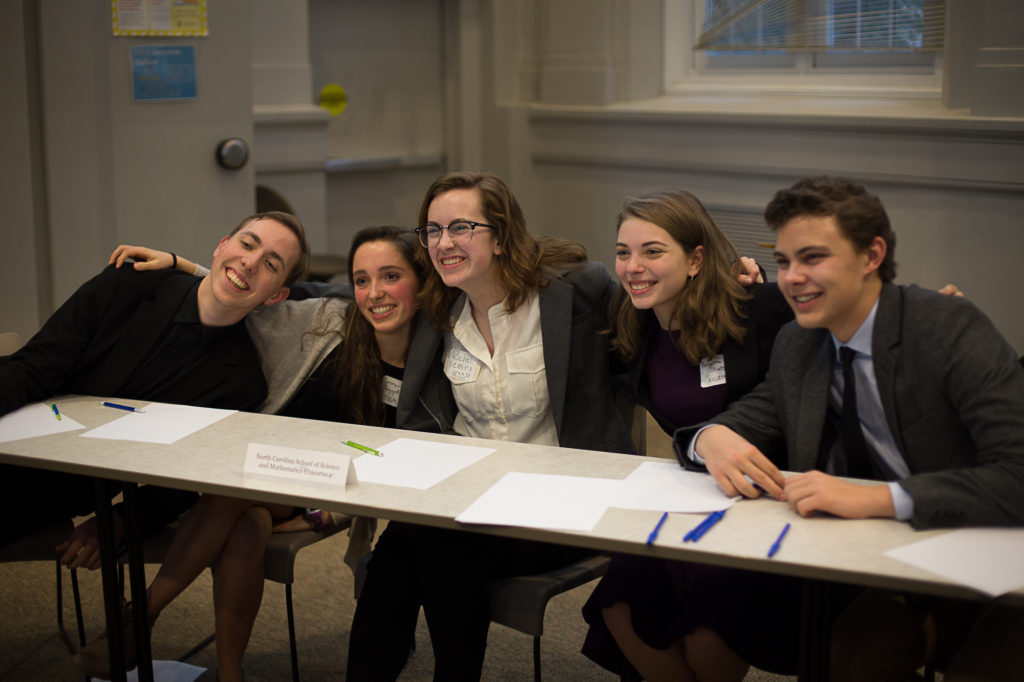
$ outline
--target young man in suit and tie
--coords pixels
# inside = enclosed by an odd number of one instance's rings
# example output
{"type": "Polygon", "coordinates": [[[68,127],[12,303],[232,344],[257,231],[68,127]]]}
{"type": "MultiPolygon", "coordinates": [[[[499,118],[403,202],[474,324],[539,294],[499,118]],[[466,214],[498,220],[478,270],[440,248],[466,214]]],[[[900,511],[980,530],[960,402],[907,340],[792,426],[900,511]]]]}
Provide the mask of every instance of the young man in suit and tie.
{"type": "MultiPolygon", "coordinates": [[[[211,273],[201,280],[176,270],[146,272],[109,267],[78,289],[16,354],[0,359],[0,416],[30,403],[68,392],[230,409],[255,409],[265,399],[266,387],[258,357],[242,319],[259,305],[272,305],[286,298],[291,285],[307,271],[308,249],[301,223],[293,216],[279,212],[267,212],[248,217],[215,248],[211,273]]],[[[7,465],[0,467],[0,547],[49,523],[93,512],[96,497],[91,478],[7,465]]],[[[152,532],[191,506],[196,495],[152,486],[142,486],[139,496],[140,532],[152,532]]],[[[99,565],[94,523],[80,525],[64,545],[64,561],[73,567],[99,565]]]]}
{"type": "MultiPolygon", "coordinates": [[[[766,382],[704,427],[676,432],[676,448],[683,465],[703,464],[727,494],[760,495],[754,484],[805,516],[821,512],[847,518],[897,518],[920,528],[1024,524],[1024,377],[1017,355],[982,312],[966,300],[893,284],[895,238],[880,200],[855,182],[839,178],[804,179],[777,193],[765,211],[766,222],[777,232],[775,255],[779,268],[779,285],[797,319],[778,333],[766,382]],[[837,476],[877,479],[878,485],[855,485],[837,476]],[[802,473],[783,478],[780,468],[802,473]]],[[[855,599],[834,626],[832,679],[902,679],[943,647],[954,650],[974,621],[977,608],[936,600],[919,600],[870,590],[855,599]]],[[[968,640],[975,664],[1015,665],[1009,648],[988,640],[986,656],[978,656],[976,649],[986,639],[975,634],[968,640]]],[[[1020,613],[1010,612],[1009,619],[1020,630],[1020,613]]]]}

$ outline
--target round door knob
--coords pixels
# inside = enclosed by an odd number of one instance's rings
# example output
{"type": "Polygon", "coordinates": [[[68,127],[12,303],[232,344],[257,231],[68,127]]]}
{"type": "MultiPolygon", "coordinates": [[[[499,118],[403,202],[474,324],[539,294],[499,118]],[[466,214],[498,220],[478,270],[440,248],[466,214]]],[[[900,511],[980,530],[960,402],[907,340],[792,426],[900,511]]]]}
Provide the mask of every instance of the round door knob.
{"type": "Polygon", "coordinates": [[[216,155],[217,163],[224,168],[234,170],[242,168],[248,160],[249,156],[249,149],[248,145],[244,140],[237,138],[229,138],[219,143],[216,150],[216,155]]]}

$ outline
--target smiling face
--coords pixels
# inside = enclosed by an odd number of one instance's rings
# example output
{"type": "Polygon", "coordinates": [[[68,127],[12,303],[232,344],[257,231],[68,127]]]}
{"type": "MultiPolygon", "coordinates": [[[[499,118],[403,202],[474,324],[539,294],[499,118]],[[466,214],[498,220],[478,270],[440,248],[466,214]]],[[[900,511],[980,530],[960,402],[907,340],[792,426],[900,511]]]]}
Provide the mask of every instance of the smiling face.
{"type": "MultiPolygon", "coordinates": [[[[489,228],[477,227],[473,232],[470,239],[453,242],[447,230],[442,231],[440,240],[428,247],[430,260],[446,285],[463,290],[470,299],[490,295],[496,288],[496,271],[491,267],[493,259],[500,251],[494,231],[489,228]]],[[[450,190],[435,197],[428,208],[426,223],[444,227],[459,219],[489,224],[482,210],[479,192],[476,188],[450,190]]]]}
{"type": "Polygon", "coordinates": [[[205,324],[232,324],[261,304],[272,305],[287,297],[289,290],[284,284],[291,269],[299,259],[301,248],[295,234],[284,225],[270,217],[250,221],[233,234],[222,239],[214,252],[210,274],[200,288],[200,314],[205,324]]]}
{"type": "Polygon", "coordinates": [[[353,254],[352,269],[352,278],[356,304],[361,314],[373,327],[376,335],[396,335],[408,338],[416,311],[416,296],[421,285],[413,267],[402,255],[395,245],[387,241],[372,241],[361,244],[353,254]]]}
{"type": "Polygon", "coordinates": [[[834,216],[825,217],[805,215],[792,219],[777,230],[775,256],[779,268],[779,286],[794,312],[797,323],[806,328],[826,328],[842,342],[848,341],[865,320],[880,293],[882,281],[877,271],[886,254],[886,242],[879,236],[864,250],[858,250],[853,243],[843,235],[834,216]]]}
{"type": "Polygon", "coordinates": [[[619,227],[616,248],[616,273],[622,286],[630,296],[632,304],[639,309],[653,309],[663,329],[669,329],[676,305],[677,298],[690,277],[698,274],[703,260],[703,246],[696,247],[690,255],[683,248],[666,230],[651,222],[632,216],[626,218],[619,227]]]}

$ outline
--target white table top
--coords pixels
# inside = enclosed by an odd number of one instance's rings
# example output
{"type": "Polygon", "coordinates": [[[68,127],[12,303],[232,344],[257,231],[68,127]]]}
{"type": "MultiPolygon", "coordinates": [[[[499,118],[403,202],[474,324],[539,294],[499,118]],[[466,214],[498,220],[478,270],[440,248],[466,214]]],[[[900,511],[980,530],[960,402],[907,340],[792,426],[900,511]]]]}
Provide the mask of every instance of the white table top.
{"type": "MultiPolygon", "coordinates": [[[[171,445],[79,437],[83,430],[0,443],[0,462],[311,507],[322,507],[354,514],[590,547],[602,551],[635,553],[828,580],[957,597],[979,598],[979,593],[923,570],[884,555],[885,551],[948,531],[914,532],[907,524],[888,520],[845,520],[821,517],[802,519],[785,504],[769,499],[745,500],[731,507],[723,520],[697,543],[682,543],[682,538],[704,515],[670,514],[654,545],[646,546],[646,539],[661,513],[610,508],[591,533],[511,527],[463,526],[453,518],[509,471],[622,479],[646,459],[634,456],[430,434],[238,412],[171,445]],[[243,476],[242,469],[249,442],[348,453],[342,443],[349,439],[375,448],[399,437],[488,446],[496,452],[425,491],[363,482],[341,490],[283,479],[243,476]],[[779,552],[770,560],[766,553],[786,522],[793,524],[779,552]]],[[[75,396],[57,399],[61,412],[91,429],[123,416],[124,412],[101,407],[99,397],[75,396]]],[[[1003,598],[1024,605],[1024,589],[1003,598]]]]}

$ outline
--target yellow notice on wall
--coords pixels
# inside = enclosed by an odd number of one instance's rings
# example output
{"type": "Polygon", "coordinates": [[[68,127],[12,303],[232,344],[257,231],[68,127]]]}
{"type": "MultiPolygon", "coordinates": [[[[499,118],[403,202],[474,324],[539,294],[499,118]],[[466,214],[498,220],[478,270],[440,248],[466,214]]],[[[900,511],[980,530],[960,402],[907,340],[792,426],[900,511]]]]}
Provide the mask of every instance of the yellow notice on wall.
{"type": "Polygon", "coordinates": [[[112,28],[113,36],[148,37],[200,37],[208,35],[207,9],[207,0],[111,0],[112,28]]]}
{"type": "Polygon", "coordinates": [[[347,105],[347,93],[341,85],[332,83],[324,86],[320,92],[319,105],[324,108],[333,116],[341,114],[345,109],[347,105]]]}

